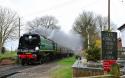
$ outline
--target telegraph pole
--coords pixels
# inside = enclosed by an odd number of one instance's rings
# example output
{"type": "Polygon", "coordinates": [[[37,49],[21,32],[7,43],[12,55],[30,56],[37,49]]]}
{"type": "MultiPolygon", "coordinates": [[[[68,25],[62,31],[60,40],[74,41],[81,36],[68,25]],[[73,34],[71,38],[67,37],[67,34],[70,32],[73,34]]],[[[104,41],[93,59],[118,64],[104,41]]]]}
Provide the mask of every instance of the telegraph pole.
{"type": "Polygon", "coordinates": [[[108,31],[110,31],[110,0],[108,0],[108,31]]]}
{"type": "Polygon", "coordinates": [[[20,16],[19,18],[19,39],[20,37],[20,16]]]}

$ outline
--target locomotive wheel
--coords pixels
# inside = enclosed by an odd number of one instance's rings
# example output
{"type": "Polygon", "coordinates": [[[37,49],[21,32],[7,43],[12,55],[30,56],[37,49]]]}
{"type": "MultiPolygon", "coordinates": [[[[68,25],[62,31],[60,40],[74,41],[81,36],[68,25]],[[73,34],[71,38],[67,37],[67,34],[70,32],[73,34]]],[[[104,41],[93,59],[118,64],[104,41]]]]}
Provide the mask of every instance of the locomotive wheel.
{"type": "Polygon", "coordinates": [[[25,65],[25,61],[23,60],[21,60],[21,65],[25,65]]]}
{"type": "Polygon", "coordinates": [[[43,64],[43,59],[41,58],[40,57],[39,64],[43,64]]]}

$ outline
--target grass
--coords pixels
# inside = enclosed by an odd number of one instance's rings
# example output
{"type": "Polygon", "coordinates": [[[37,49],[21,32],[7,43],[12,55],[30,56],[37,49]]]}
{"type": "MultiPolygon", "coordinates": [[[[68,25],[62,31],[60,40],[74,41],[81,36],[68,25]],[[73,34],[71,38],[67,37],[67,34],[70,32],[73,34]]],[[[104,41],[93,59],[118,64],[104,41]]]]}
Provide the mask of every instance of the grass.
{"type": "Polygon", "coordinates": [[[57,62],[58,64],[63,65],[72,65],[75,61],[75,57],[67,57],[69,58],[65,58],[57,62]]]}
{"type": "Polygon", "coordinates": [[[16,52],[5,52],[5,54],[0,54],[0,61],[4,59],[9,59],[12,58],[10,59],[16,58],[17,55],[16,52]]]}
{"type": "MultiPolygon", "coordinates": [[[[72,66],[75,61],[75,58],[73,57],[69,57],[71,58],[66,58],[59,61],[56,63],[60,66],[58,67],[52,71],[51,72],[50,76],[51,74],[51,78],[72,78],[72,66]]],[[[91,75],[91,78],[115,78],[111,75],[107,74],[107,75],[94,76],[92,77],[91,75]]],[[[88,76],[88,78],[89,78],[89,77],[88,76]]]]}
{"type": "Polygon", "coordinates": [[[52,70],[51,77],[54,78],[72,78],[72,66],[75,61],[75,58],[73,57],[68,57],[70,58],[66,58],[59,61],[56,63],[60,66],[58,68],[53,71],[52,70]]]}

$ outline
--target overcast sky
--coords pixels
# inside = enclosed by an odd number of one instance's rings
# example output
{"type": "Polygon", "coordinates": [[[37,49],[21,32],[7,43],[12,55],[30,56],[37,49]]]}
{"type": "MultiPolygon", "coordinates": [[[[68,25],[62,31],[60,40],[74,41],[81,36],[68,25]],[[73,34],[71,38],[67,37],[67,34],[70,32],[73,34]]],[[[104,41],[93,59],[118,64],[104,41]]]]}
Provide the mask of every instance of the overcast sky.
{"type": "MultiPolygon", "coordinates": [[[[91,11],[95,13],[103,16],[107,16],[107,14],[108,0],[0,0],[0,5],[6,7],[11,8],[11,9],[16,11],[22,19],[23,20],[23,24],[25,24],[27,20],[28,21],[33,20],[34,18],[43,16],[47,15],[51,15],[56,17],[59,21],[59,25],[63,28],[63,30],[69,31],[67,30],[71,29],[71,25],[72,26],[74,21],[77,16],[85,10],[86,11],[91,11]]],[[[122,2],[122,0],[111,0],[111,19],[118,27],[125,23],[125,2],[122,2]]]]}
{"type": "MultiPolygon", "coordinates": [[[[45,16],[46,15],[50,15],[54,16],[58,19],[59,23],[59,24],[62,28],[62,30],[66,31],[70,30],[75,20],[78,16],[80,14],[84,11],[91,11],[102,16],[107,16],[108,0],[0,0],[0,5],[4,7],[10,8],[18,13],[18,14],[21,18],[23,24],[24,26],[27,21],[30,21],[36,18],[37,17],[45,16]]],[[[122,2],[122,0],[111,0],[111,19],[117,26],[118,27],[125,23],[125,1],[122,2]]]]}

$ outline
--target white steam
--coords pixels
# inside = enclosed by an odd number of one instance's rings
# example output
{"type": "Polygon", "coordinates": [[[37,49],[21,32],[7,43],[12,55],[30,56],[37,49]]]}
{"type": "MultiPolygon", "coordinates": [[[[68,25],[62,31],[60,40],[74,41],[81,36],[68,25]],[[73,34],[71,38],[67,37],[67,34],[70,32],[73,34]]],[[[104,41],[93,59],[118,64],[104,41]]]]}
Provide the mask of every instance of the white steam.
{"type": "Polygon", "coordinates": [[[83,40],[79,34],[67,34],[60,30],[56,30],[48,29],[44,27],[40,28],[38,28],[33,30],[32,33],[36,33],[42,36],[44,36],[49,39],[52,40],[58,44],[64,47],[68,48],[72,50],[77,54],[79,54],[79,53],[83,48],[83,41],[81,40],[83,40]]]}

